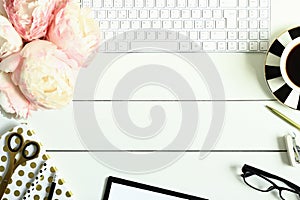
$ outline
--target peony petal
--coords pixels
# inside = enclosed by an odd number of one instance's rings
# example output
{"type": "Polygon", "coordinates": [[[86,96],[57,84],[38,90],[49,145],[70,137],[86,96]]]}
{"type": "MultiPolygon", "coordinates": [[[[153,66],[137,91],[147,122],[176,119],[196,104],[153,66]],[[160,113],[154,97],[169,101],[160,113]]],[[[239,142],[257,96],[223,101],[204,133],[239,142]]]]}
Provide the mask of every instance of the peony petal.
{"type": "Polygon", "coordinates": [[[0,93],[1,99],[0,104],[4,111],[5,111],[11,114],[15,114],[18,118],[19,117],[27,118],[30,112],[30,107],[31,109],[30,103],[24,96],[21,92],[18,87],[13,84],[11,80],[11,74],[2,72],[0,72],[0,93]]]}
{"type": "Polygon", "coordinates": [[[7,73],[10,72],[14,72],[17,68],[19,65],[21,61],[21,57],[22,58],[19,53],[14,53],[16,54],[13,54],[2,60],[2,62],[0,62],[0,70],[7,73]]]}

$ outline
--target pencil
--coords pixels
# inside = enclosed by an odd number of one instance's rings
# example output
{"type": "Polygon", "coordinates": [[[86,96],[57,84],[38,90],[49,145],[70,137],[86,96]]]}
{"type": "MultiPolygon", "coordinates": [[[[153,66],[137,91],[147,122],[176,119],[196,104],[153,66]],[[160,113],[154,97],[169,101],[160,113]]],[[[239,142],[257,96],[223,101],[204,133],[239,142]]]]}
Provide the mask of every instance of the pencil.
{"type": "Polygon", "coordinates": [[[48,200],[52,200],[54,192],[56,185],[55,179],[54,177],[52,184],[51,182],[50,192],[49,190],[48,200]]]}
{"type": "Polygon", "coordinates": [[[285,121],[297,129],[300,130],[300,125],[288,117],[283,114],[277,110],[267,105],[266,106],[271,112],[279,117],[283,120],[285,121]]]}

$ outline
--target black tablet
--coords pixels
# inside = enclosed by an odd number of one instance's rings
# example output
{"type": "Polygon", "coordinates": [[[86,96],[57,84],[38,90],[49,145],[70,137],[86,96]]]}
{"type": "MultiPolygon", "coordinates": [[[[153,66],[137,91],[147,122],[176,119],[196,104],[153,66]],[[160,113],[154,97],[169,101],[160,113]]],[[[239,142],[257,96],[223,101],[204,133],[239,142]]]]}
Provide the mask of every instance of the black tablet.
{"type": "Polygon", "coordinates": [[[135,182],[114,177],[108,177],[104,195],[102,200],[208,200],[203,198],[202,198],[173,191],[152,186],[135,182]]]}

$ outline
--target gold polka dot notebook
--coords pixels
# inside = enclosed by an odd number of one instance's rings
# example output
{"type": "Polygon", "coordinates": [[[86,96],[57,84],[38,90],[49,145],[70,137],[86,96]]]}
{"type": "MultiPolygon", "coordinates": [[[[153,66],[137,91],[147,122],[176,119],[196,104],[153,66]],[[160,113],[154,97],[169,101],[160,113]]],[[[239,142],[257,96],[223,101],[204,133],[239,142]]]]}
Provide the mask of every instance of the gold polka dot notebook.
{"type": "Polygon", "coordinates": [[[73,199],[72,193],[69,191],[67,186],[64,181],[60,176],[56,167],[51,162],[51,160],[36,138],[35,132],[26,125],[22,124],[1,135],[0,133],[0,199],[5,200],[19,199],[42,200],[50,200],[48,199],[56,200],[73,199]]]}

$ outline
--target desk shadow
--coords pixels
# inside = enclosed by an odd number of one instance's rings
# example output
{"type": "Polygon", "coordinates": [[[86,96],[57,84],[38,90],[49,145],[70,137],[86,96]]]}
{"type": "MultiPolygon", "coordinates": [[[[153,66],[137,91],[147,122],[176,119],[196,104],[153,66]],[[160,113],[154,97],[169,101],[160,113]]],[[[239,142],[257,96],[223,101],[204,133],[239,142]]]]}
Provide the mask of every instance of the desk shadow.
{"type": "MultiPolygon", "coordinates": [[[[280,150],[284,150],[287,151],[286,145],[285,144],[284,137],[277,137],[277,143],[280,150]]],[[[289,161],[287,152],[280,152],[280,156],[283,163],[287,165],[290,165],[290,162],[289,161]]]]}
{"type": "Polygon", "coordinates": [[[264,67],[265,69],[265,64],[266,54],[260,53],[262,54],[252,54],[250,53],[246,55],[247,62],[255,71],[257,80],[261,88],[267,96],[270,99],[274,99],[274,98],[270,91],[266,81],[265,78],[265,72],[264,67]]]}
{"type": "Polygon", "coordinates": [[[231,165],[230,168],[233,173],[233,176],[234,174],[236,178],[239,182],[244,184],[243,178],[241,176],[242,172],[241,170],[243,166],[244,165],[231,165]]]}

